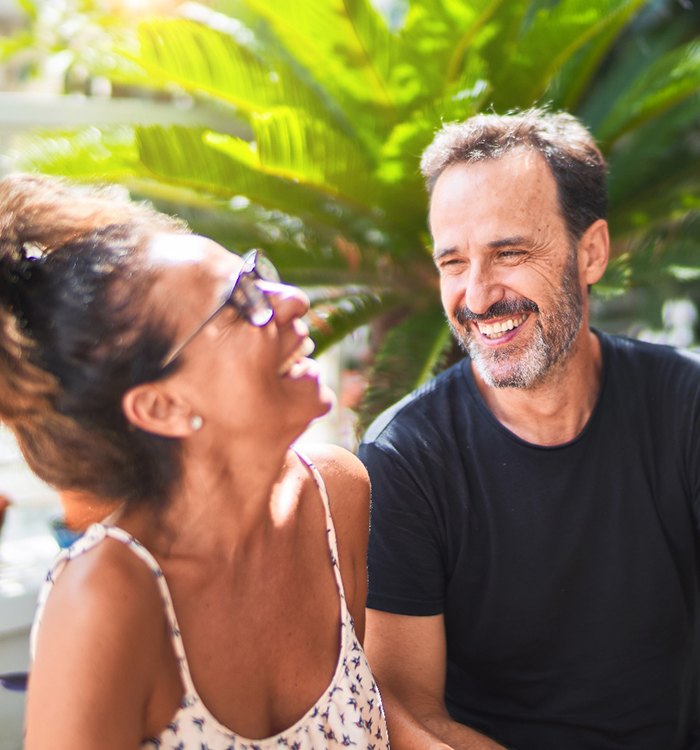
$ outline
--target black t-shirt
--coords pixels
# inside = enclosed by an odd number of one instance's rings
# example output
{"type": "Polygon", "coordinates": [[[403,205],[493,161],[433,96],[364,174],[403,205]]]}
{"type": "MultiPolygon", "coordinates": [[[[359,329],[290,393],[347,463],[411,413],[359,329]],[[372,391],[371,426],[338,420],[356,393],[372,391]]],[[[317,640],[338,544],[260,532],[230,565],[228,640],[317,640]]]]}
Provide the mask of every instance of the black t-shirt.
{"type": "Polygon", "coordinates": [[[697,519],[700,515],[700,358],[662,347],[598,333],[604,358],[601,391],[590,420],[576,440],[554,447],[535,446],[517,437],[494,418],[477,390],[468,360],[464,360],[394,406],[373,423],[359,451],[372,480],[368,607],[417,616],[444,613],[448,653],[445,701],[451,716],[518,750],[679,750],[687,747],[700,722],[700,554],[697,519]]]}

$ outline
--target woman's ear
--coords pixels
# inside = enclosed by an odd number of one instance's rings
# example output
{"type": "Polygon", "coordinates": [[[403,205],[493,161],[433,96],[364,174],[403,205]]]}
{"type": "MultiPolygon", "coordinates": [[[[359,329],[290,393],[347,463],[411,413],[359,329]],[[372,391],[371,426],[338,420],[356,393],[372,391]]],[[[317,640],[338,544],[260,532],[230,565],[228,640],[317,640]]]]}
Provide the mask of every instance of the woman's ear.
{"type": "Polygon", "coordinates": [[[187,405],[174,398],[168,391],[152,383],[145,383],[129,389],[122,398],[122,409],[128,421],[133,425],[146,432],[167,437],[185,437],[192,434],[193,430],[191,423],[191,411],[187,405]]]}

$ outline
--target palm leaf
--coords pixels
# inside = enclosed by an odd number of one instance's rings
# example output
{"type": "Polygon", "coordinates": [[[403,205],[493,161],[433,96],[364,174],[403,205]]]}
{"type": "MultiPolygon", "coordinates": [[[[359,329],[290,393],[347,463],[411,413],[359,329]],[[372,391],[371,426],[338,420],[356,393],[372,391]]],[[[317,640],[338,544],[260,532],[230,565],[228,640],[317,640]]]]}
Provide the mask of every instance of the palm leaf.
{"type": "Polygon", "coordinates": [[[595,295],[604,299],[634,290],[655,288],[662,291],[662,300],[680,293],[682,287],[700,281],[700,199],[694,209],[672,226],[654,228],[626,242],[609,265],[604,277],[594,288],[595,295]]]}
{"type": "Polygon", "coordinates": [[[684,100],[697,97],[700,90],[700,42],[694,41],[668,53],[656,60],[640,73],[630,87],[618,97],[613,108],[597,129],[598,137],[609,142],[613,142],[629,131],[669,110],[684,100]]]}
{"type": "Polygon", "coordinates": [[[25,171],[38,171],[78,179],[92,178],[97,180],[119,182],[138,171],[138,160],[133,130],[128,127],[119,127],[106,132],[91,127],[77,132],[53,132],[43,136],[39,133],[30,138],[20,140],[13,159],[14,165],[17,169],[25,171]]]}
{"type": "Polygon", "coordinates": [[[556,88],[548,92],[551,96],[553,108],[572,111],[577,109],[589,88],[600,71],[601,65],[615,44],[619,44],[620,33],[642,7],[649,4],[651,0],[633,0],[620,7],[614,17],[609,19],[605,27],[593,38],[582,46],[581,50],[568,59],[557,74],[556,88]]]}
{"type": "Polygon", "coordinates": [[[38,2],[31,0],[16,0],[21,9],[28,15],[30,19],[35,20],[38,14],[38,2]]]}
{"type": "Polygon", "coordinates": [[[452,0],[445,0],[436,3],[431,0],[415,0],[409,4],[404,26],[399,33],[404,49],[411,50],[412,58],[421,62],[414,66],[413,80],[407,83],[412,89],[414,106],[422,107],[442,96],[449,86],[459,79],[472,54],[479,52],[482,35],[491,36],[488,22],[498,10],[504,9],[509,5],[502,0],[476,0],[468,3],[452,0]]]}
{"type": "Polygon", "coordinates": [[[267,113],[254,116],[252,123],[261,168],[303,184],[309,184],[321,191],[332,192],[334,198],[343,196],[346,200],[355,202],[369,212],[375,201],[375,183],[371,178],[372,166],[363,150],[353,141],[302,111],[286,107],[281,107],[267,113]]]}
{"type": "Polygon", "coordinates": [[[693,129],[700,118],[700,100],[688,100],[667,113],[630,133],[618,148],[614,148],[609,157],[611,164],[609,187],[611,207],[610,218],[614,236],[624,237],[652,224],[667,222],[674,214],[680,215],[700,193],[700,173],[696,165],[697,160],[693,129]]]}
{"type": "Polygon", "coordinates": [[[367,290],[354,291],[346,289],[339,292],[314,299],[308,317],[311,329],[311,336],[316,345],[316,352],[321,353],[360,327],[369,323],[395,305],[395,297],[367,290]]]}
{"type": "Polygon", "coordinates": [[[347,234],[351,238],[365,239],[361,223],[358,218],[363,208],[355,203],[345,212],[342,207],[342,197],[332,186],[292,181],[287,173],[267,168],[262,164],[254,146],[240,139],[204,130],[150,127],[137,129],[137,138],[141,163],[148,173],[165,181],[199,191],[218,199],[228,200],[240,194],[261,206],[282,211],[297,216],[313,225],[325,224],[347,234]]]}
{"type": "Polygon", "coordinates": [[[429,307],[408,314],[408,308],[391,313],[394,318],[388,323],[389,329],[376,355],[370,376],[370,383],[361,411],[361,419],[365,427],[370,417],[376,415],[430,378],[443,355],[445,348],[450,345],[450,335],[441,306],[436,300],[429,307]]]}
{"type": "Polygon", "coordinates": [[[18,53],[23,51],[33,44],[34,38],[32,34],[27,31],[22,31],[12,36],[0,38],[0,61],[5,62],[7,61],[18,53]]]}
{"type": "Polygon", "coordinates": [[[616,27],[629,18],[630,7],[640,0],[563,0],[558,3],[537,9],[522,27],[511,56],[505,65],[500,65],[494,72],[493,78],[496,107],[519,105],[527,107],[540,100],[548,89],[556,74],[571,57],[590,41],[599,37],[611,27],[616,27]]]}
{"type": "Polygon", "coordinates": [[[289,74],[287,69],[274,69],[261,56],[247,37],[245,31],[235,21],[203,9],[196,14],[197,21],[180,19],[153,20],[139,25],[139,52],[136,56],[124,51],[124,56],[139,64],[147,74],[150,85],[156,88],[166,88],[176,84],[183,89],[198,96],[206,96],[233,107],[237,113],[247,116],[282,105],[299,107],[326,117],[333,117],[336,113],[325,108],[323,98],[302,80],[289,74]]]}
{"type": "Polygon", "coordinates": [[[652,285],[665,278],[680,283],[697,280],[700,276],[700,200],[697,201],[696,208],[674,226],[658,229],[636,239],[630,250],[630,285],[640,287],[652,285]]]}
{"type": "Polygon", "coordinates": [[[245,4],[261,19],[266,21],[284,47],[293,51],[301,65],[312,71],[325,89],[333,94],[336,100],[375,103],[384,108],[391,108],[393,104],[389,80],[394,60],[393,39],[383,19],[366,0],[330,0],[320,3],[315,0],[278,0],[274,3],[257,0],[245,0],[245,4]]]}
{"type": "Polygon", "coordinates": [[[629,290],[631,283],[632,271],[630,267],[630,253],[627,251],[618,251],[616,257],[612,258],[607,267],[604,275],[602,279],[596,283],[592,290],[594,297],[603,300],[607,300],[611,298],[619,296],[625,293],[629,290]]]}

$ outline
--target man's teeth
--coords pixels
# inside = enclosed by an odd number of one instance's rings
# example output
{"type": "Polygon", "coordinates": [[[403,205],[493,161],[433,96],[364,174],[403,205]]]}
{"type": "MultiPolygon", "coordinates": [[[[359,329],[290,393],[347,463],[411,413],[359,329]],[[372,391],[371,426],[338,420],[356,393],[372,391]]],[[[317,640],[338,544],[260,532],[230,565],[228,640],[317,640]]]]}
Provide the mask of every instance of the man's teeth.
{"type": "Polygon", "coordinates": [[[477,323],[480,332],[487,337],[494,338],[505,332],[509,331],[519,326],[527,319],[527,315],[521,315],[521,316],[491,324],[481,323],[477,323]]]}
{"type": "Polygon", "coordinates": [[[278,370],[278,374],[282,376],[289,374],[294,374],[291,369],[300,362],[298,361],[308,356],[314,351],[315,345],[313,341],[307,337],[302,342],[298,348],[288,357],[278,370]]]}

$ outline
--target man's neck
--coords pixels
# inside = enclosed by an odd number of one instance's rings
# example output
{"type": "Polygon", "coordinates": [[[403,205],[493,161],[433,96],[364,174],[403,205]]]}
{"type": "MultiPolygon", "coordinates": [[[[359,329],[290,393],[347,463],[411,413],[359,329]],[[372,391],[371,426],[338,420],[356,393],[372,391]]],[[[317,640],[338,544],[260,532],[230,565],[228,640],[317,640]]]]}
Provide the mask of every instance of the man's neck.
{"type": "Polygon", "coordinates": [[[478,389],[493,414],[504,426],[523,440],[537,445],[550,446],[564,444],[574,439],[586,425],[596,403],[601,386],[602,358],[601,346],[597,336],[586,329],[580,336],[569,357],[556,371],[550,372],[542,383],[529,389],[507,388],[495,388],[486,384],[472,365],[472,369],[478,389]]]}

